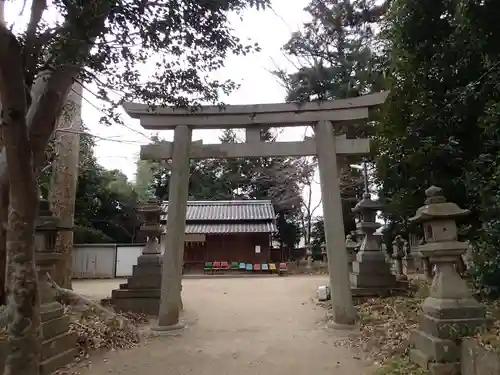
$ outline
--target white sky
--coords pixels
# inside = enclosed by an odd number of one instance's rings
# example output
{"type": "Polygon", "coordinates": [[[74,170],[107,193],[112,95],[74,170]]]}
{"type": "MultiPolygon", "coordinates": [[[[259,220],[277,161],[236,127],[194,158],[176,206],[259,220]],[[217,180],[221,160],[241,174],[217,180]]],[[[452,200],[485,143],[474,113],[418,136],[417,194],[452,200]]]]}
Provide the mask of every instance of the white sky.
{"type": "MultiPolygon", "coordinates": [[[[222,100],[227,104],[246,104],[283,102],[287,92],[270,72],[278,67],[293,71],[293,67],[280,49],[289,39],[292,32],[297,30],[302,23],[309,19],[303,10],[310,0],[272,0],[273,10],[260,11],[250,10],[245,13],[242,22],[235,18],[232,24],[236,34],[242,40],[249,38],[260,45],[263,51],[251,55],[228,58],[225,68],[217,75],[226,78],[230,78],[241,85],[240,89],[222,100]]],[[[93,134],[114,140],[96,139],[95,152],[100,164],[109,169],[121,169],[130,179],[134,179],[136,162],[141,144],[147,144],[148,140],[142,133],[148,136],[152,133],[142,129],[137,120],[130,119],[125,116],[127,128],[120,125],[105,126],[98,124],[101,113],[92,105],[84,101],[82,115],[83,121],[93,134]]],[[[7,4],[5,17],[8,24],[16,20],[16,24],[23,23],[19,18],[19,11],[23,1],[14,1],[7,4]]],[[[203,139],[204,143],[217,143],[220,132],[208,131],[194,131],[193,140],[203,139]]],[[[280,140],[298,140],[303,137],[304,129],[289,127],[280,136],[280,140]]],[[[313,208],[319,202],[320,192],[318,184],[313,185],[313,208]]],[[[172,132],[165,131],[159,133],[161,138],[172,139],[172,132]]],[[[85,100],[95,101],[90,94],[84,94],[85,100]]],[[[316,210],[315,215],[322,215],[322,207],[316,210]]]]}

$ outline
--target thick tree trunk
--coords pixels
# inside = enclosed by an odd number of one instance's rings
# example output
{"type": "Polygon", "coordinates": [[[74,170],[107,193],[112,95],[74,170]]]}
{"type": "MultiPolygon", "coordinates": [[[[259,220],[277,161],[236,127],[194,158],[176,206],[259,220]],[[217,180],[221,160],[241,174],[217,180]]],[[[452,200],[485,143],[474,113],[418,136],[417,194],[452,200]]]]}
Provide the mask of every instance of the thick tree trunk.
{"type": "MultiPolygon", "coordinates": [[[[56,156],[53,168],[53,178],[50,193],[50,201],[53,214],[61,219],[61,225],[68,228],[72,228],[74,224],[74,212],[78,173],[79,147],[81,124],[82,86],[75,82],[67,98],[65,107],[57,125],[55,138],[55,146],[56,156]],[[57,131],[59,129],[64,131],[57,131]]],[[[61,254],[61,258],[55,268],[54,277],[55,282],[62,287],[71,289],[72,263],[73,231],[65,230],[58,232],[56,248],[61,254]]]]}
{"type": "Polygon", "coordinates": [[[0,189],[0,305],[4,305],[7,303],[6,298],[6,292],[5,287],[7,282],[6,278],[9,273],[7,270],[7,258],[6,241],[7,231],[8,217],[9,195],[9,189],[0,189]]]}
{"type": "Polygon", "coordinates": [[[6,240],[7,260],[9,272],[7,286],[7,296],[9,316],[8,332],[9,338],[9,348],[5,366],[4,375],[37,375],[40,350],[40,317],[39,308],[40,302],[35,267],[34,244],[34,233],[38,202],[36,182],[34,175],[32,155],[26,123],[27,108],[24,85],[24,77],[21,60],[21,48],[14,36],[5,27],[0,27],[0,91],[2,95],[2,128],[10,187],[10,200],[6,240]]]}
{"type": "MultiPolygon", "coordinates": [[[[7,307],[9,318],[7,329],[9,337],[8,343],[9,347],[5,365],[4,375],[37,375],[39,366],[40,344],[40,302],[35,265],[34,244],[35,226],[38,204],[38,194],[33,165],[32,153],[26,121],[27,105],[25,93],[21,46],[9,30],[0,24],[0,91],[2,95],[2,131],[8,179],[10,183],[8,219],[6,237],[8,279],[7,286],[7,307]]],[[[0,188],[5,193],[5,183],[0,188]]]]}

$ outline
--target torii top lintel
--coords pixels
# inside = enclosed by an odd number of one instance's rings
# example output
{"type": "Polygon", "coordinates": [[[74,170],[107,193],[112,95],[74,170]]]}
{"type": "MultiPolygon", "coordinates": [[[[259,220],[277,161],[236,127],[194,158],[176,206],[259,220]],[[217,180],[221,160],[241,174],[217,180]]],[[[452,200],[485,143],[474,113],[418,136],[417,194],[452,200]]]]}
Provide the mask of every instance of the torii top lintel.
{"type": "Polygon", "coordinates": [[[253,125],[270,126],[290,126],[301,125],[326,120],[334,122],[357,121],[368,120],[370,116],[370,111],[384,103],[388,95],[387,91],[357,97],[337,100],[297,103],[256,104],[252,105],[203,106],[193,111],[185,108],[167,107],[158,107],[153,110],[149,105],[130,102],[124,103],[123,107],[129,116],[140,119],[142,125],[145,129],[160,130],[170,130],[179,125],[187,125],[193,128],[200,129],[247,128],[253,125]]]}

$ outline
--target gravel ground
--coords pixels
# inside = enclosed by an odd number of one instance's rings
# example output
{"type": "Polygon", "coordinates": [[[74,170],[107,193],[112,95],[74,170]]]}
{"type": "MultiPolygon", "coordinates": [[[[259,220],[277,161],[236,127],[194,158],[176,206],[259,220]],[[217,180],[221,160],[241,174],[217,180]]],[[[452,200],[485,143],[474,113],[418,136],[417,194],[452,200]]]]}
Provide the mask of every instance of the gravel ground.
{"type": "MultiPolygon", "coordinates": [[[[138,347],[127,351],[115,351],[94,359],[90,367],[79,369],[80,375],[102,375],[106,374],[135,375],[157,374],[182,375],[190,374],[205,375],[276,375],[280,374],[315,375],[338,374],[359,375],[373,373],[373,367],[356,358],[349,348],[335,346],[335,342],[345,337],[346,331],[333,331],[325,328],[325,310],[315,304],[312,298],[318,285],[326,283],[326,276],[280,277],[249,279],[196,279],[183,281],[183,296],[185,311],[183,319],[187,324],[187,328],[175,335],[150,338],[138,347]]],[[[74,290],[87,295],[101,298],[110,294],[110,290],[117,287],[121,280],[75,281],[74,290]]]]}

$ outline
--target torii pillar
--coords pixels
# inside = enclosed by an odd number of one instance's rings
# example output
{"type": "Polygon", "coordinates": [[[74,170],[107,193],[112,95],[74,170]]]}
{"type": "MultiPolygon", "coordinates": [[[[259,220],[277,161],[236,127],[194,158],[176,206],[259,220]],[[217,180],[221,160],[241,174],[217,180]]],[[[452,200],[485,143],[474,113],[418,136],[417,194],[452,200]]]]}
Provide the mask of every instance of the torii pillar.
{"type": "Polygon", "coordinates": [[[184,249],[185,231],[185,222],[188,196],[190,148],[191,144],[192,129],[185,125],[178,125],[174,131],[174,142],[171,167],[172,172],[169,186],[169,190],[166,227],[167,234],[161,242],[163,253],[161,296],[158,318],[158,324],[152,330],[167,331],[184,328],[179,320],[182,302],[181,293],[182,270],[184,249]]]}
{"type": "Polygon", "coordinates": [[[319,167],[321,192],[322,194],[324,225],[330,284],[331,305],[334,324],[349,325],[355,324],[356,319],[356,312],[353,305],[349,277],[348,258],[346,249],[341,197],[336,152],[336,144],[333,124],[329,121],[321,121],[316,124],[315,136],[319,167]]]}

